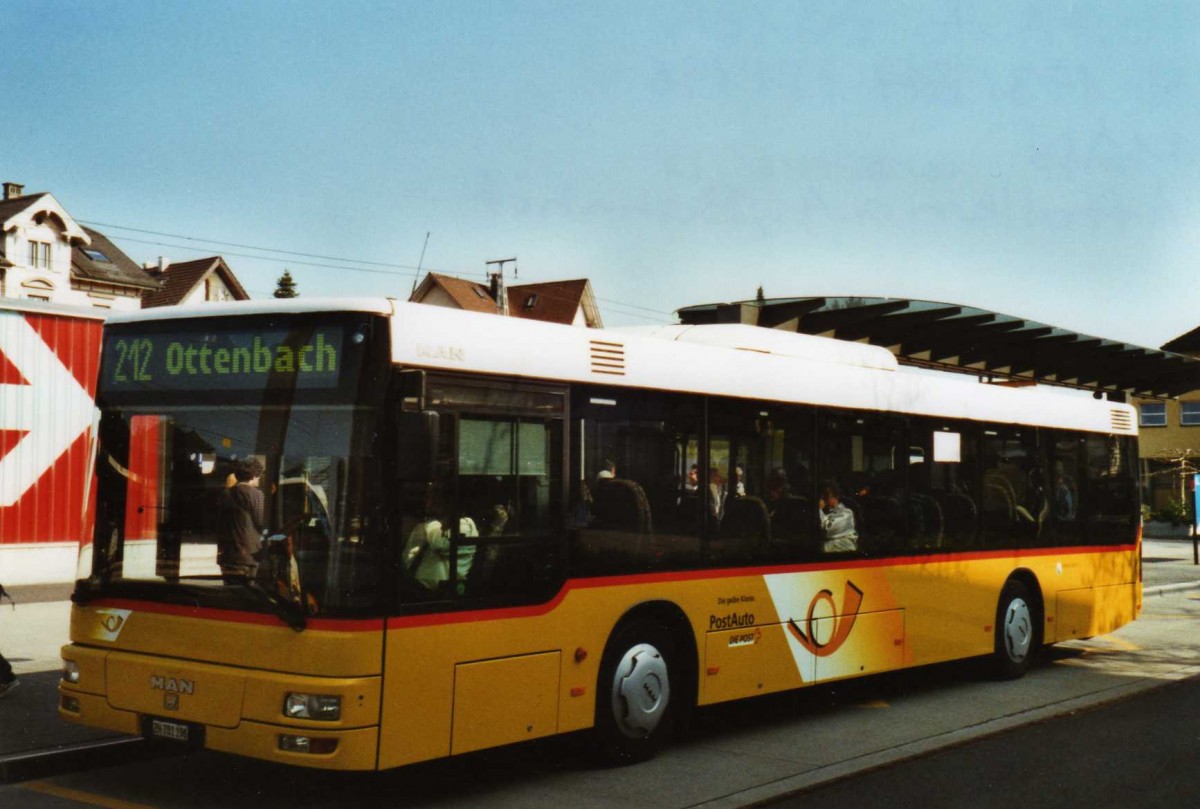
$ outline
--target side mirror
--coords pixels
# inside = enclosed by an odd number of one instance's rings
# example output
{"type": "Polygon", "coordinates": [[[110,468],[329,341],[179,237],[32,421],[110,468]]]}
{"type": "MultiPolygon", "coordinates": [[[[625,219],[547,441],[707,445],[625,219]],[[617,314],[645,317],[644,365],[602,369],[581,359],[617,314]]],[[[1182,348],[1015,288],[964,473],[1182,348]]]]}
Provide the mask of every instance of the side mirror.
{"type": "Polygon", "coordinates": [[[435,466],[439,441],[439,414],[434,411],[411,411],[399,413],[397,456],[397,478],[403,482],[431,482],[435,476],[435,466]]]}

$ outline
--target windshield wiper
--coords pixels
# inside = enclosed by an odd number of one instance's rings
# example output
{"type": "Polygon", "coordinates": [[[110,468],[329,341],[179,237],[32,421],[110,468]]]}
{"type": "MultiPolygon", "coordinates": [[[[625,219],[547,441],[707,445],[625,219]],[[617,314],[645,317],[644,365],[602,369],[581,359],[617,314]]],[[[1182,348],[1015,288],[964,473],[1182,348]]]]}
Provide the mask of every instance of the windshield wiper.
{"type": "Polygon", "coordinates": [[[273,608],[276,615],[288,626],[296,632],[303,631],[307,625],[307,619],[301,606],[283,598],[263,587],[255,581],[248,579],[245,585],[248,590],[256,594],[259,599],[273,608]]]}

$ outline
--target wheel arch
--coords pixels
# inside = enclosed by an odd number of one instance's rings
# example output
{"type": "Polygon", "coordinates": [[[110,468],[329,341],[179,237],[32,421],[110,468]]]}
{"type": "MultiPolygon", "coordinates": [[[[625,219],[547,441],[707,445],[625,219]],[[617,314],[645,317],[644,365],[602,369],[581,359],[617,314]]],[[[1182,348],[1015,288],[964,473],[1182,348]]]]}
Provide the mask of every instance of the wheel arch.
{"type": "Polygon", "coordinates": [[[651,623],[665,628],[676,641],[682,670],[679,682],[684,688],[683,698],[679,704],[690,711],[697,705],[699,686],[699,669],[700,665],[697,641],[691,624],[683,610],[675,603],[665,600],[652,600],[633,605],[616,621],[609,633],[605,646],[605,656],[609,651],[609,646],[622,630],[631,625],[639,623],[651,623]]]}

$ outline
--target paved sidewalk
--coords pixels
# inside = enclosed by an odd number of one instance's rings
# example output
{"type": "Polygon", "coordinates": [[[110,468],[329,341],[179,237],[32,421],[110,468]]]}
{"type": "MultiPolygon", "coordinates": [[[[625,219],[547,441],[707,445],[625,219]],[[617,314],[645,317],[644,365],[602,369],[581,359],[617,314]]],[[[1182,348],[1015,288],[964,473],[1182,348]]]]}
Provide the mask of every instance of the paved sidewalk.
{"type": "Polygon", "coordinates": [[[20,681],[19,686],[0,701],[0,783],[69,768],[84,758],[93,759],[96,745],[111,741],[127,742],[129,738],[63,721],[57,715],[57,690],[61,668],[60,648],[68,641],[71,584],[10,587],[16,606],[5,601],[0,607],[0,651],[12,665],[20,681]]]}
{"type": "Polygon", "coordinates": [[[1192,538],[1173,538],[1169,539],[1145,538],[1143,544],[1143,570],[1144,592],[1146,596],[1182,589],[1200,589],[1200,567],[1194,564],[1194,551],[1192,538]]]}
{"type": "MultiPolygon", "coordinates": [[[[57,686],[60,676],[60,648],[68,641],[71,585],[41,585],[12,588],[17,605],[13,610],[6,601],[0,608],[0,650],[10,660],[22,684],[0,702],[0,783],[23,780],[146,753],[140,739],[83,727],[61,720],[57,714],[57,686]]],[[[1200,567],[1193,564],[1193,540],[1147,538],[1143,550],[1144,592],[1146,597],[1183,590],[1200,590],[1200,567]]]]}

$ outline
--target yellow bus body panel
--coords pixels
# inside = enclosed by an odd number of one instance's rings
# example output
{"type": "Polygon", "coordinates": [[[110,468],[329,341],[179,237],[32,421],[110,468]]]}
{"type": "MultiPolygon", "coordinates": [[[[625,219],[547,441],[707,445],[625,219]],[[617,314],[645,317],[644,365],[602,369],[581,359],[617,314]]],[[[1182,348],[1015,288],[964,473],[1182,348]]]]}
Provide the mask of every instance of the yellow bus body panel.
{"type": "Polygon", "coordinates": [[[992,653],[999,593],[1013,574],[1032,582],[1046,643],[1108,632],[1136,618],[1141,606],[1138,550],[1133,545],[1111,550],[1067,548],[1023,552],[944,555],[738,571],[704,571],[572,581],[549,603],[524,607],[397,617],[360,622],[360,629],[311,627],[302,633],[261,621],[224,620],[212,610],[199,618],[132,604],[74,607],[71,644],[63,652],[79,666],[80,682],[59,687],[79,700],[80,712],[59,711],[69,719],[125,732],[139,732],[139,715],[171,716],[164,703],[171,691],[153,687],[152,680],[194,683],[193,693],[179,695],[178,717],[206,725],[208,747],[276,761],[341,769],[388,768],[593,726],[597,701],[609,697],[598,671],[609,637],[625,615],[653,601],[684,614],[691,635],[676,638],[679,654],[694,648],[695,659],[679,661],[694,672],[697,703],[707,705],[844,678],[992,653]],[[289,691],[341,694],[343,718],[334,724],[284,718],[282,705],[289,691]],[[279,751],[279,734],[308,732],[339,738],[338,751],[329,757],[279,751]]]}
{"type": "MultiPolygon", "coordinates": [[[[164,613],[162,605],[139,605],[125,601],[119,606],[73,606],[71,623],[73,643],[63,648],[63,657],[79,666],[78,683],[60,683],[60,695],[75,699],[80,710],[68,711],[60,700],[60,715],[69,720],[132,734],[142,733],[141,718],[150,717],[205,726],[205,747],[281,762],[338,769],[375,769],[381,694],[382,637],[380,629],[322,629],[317,625],[298,633],[280,623],[263,623],[234,612],[226,619],[210,609],[204,617],[164,613]],[[290,693],[340,696],[340,718],[331,721],[284,716],[285,703],[290,693]],[[280,734],[337,739],[336,750],[327,754],[306,754],[280,750],[280,734]]],[[[383,626],[378,620],[364,626],[383,626]]]]}

